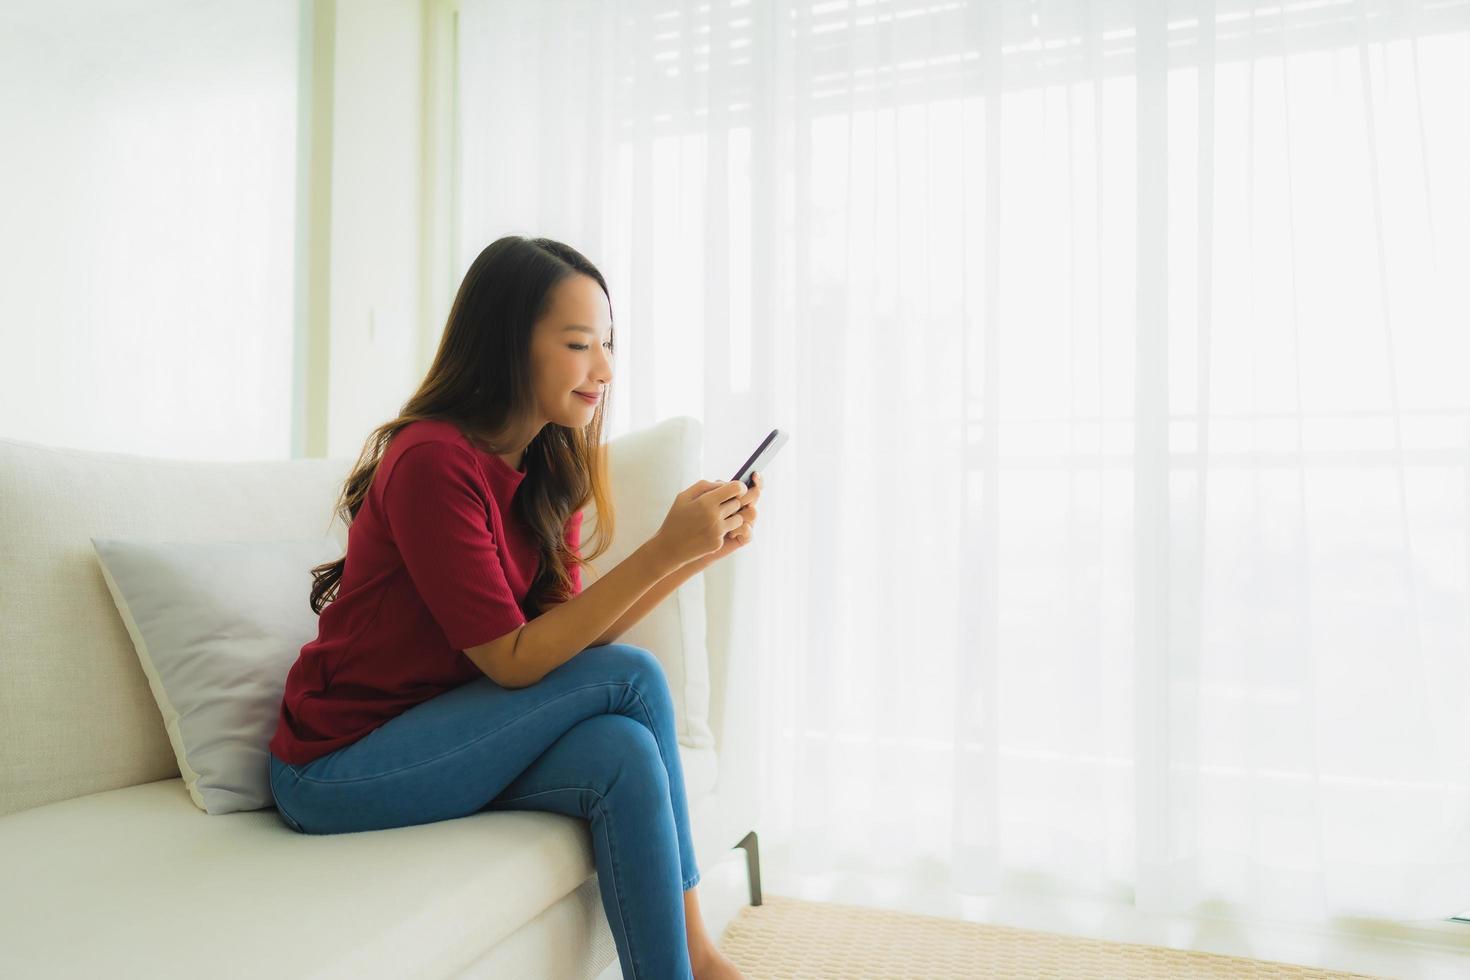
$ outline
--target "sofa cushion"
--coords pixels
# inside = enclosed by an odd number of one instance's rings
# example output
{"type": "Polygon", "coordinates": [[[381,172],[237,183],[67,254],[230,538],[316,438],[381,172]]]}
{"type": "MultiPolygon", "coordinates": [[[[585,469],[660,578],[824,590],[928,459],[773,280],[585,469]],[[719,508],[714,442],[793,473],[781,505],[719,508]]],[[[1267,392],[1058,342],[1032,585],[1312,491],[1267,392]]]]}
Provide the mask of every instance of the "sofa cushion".
{"type": "Polygon", "coordinates": [[[317,634],[319,616],[310,608],[311,568],[339,557],[340,549],[334,538],[204,543],[92,539],[107,586],[130,636],[160,712],[185,786],[195,804],[212,815],[275,805],[269,781],[269,742],[277,724],[286,675],[305,644],[317,634]]]}
{"type": "MultiPolygon", "coordinates": [[[[397,978],[451,976],[597,873],[587,821],[551,812],[496,811],[408,827],[337,835],[304,835],[288,829],[274,809],[207,817],[192,804],[180,779],[175,778],[71,799],[0,818],[0,854],[6,855],[6,875],[24,887],[0,889],[0,921],[6,922],[6,941],[0,951],[0,976],[187,976],[397,978]]],[[[716,783],[713,751],[680,748],[690,800],[706,799],[716,783]]]]}

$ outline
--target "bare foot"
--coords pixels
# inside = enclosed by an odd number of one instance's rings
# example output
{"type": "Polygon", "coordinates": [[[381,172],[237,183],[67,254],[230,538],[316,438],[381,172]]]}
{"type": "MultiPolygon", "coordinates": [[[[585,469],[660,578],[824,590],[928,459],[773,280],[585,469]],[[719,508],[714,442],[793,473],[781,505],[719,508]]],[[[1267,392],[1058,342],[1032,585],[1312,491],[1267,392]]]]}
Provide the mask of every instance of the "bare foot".
{"type": "Polygon", "coordinates": [[[692,971],[695,980],[746,980],[745,975],[741,973],[734,963],[722,954],[715,945],[709,944],[697,957],[691,956],[692,971]]]}

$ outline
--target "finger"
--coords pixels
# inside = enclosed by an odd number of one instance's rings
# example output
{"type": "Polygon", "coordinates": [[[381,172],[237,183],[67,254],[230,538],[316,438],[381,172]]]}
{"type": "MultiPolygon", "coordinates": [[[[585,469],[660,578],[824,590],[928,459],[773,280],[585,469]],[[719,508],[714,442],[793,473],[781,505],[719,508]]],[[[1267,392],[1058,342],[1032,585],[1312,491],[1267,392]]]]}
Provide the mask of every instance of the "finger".
{"type": "Polygon", "coordinates": [[[725,480],[701,480],[689,489],[689,498],[693,500],[718,489],[725,484],[725,480]]]}
{"type": "Polygon", "coordinates": [[[721,516],[727,516],[743,513],[745,505],[740,498],[731,498],[720,505],[721,516]]]}
{"type": "Polygon", "coordinates": [[[742,490],[748,490],[741,481],[728,481],[721,483],[714,483],[697,495],[702,497],[706,495],[713,496],[721,504],[733,499],[739,499],[742,490]]]}

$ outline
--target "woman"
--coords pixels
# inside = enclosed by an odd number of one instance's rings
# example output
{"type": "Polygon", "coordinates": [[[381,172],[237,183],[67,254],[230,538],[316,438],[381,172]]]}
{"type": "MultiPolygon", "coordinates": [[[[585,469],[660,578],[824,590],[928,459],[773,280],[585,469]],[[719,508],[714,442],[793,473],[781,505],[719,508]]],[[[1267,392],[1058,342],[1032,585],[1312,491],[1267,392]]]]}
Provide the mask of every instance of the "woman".
{"type": "Polygon", "coordinates": [[[485,247],[465,275],[429,373],[397,418],[373,431],[336,504],[349,528],[345,558],[313,569],[312,608],[320,614],[318,637],[304,646],[289,673],[271,751],[271,786],[283,822],[300,833],[329,834],[426,823],[499,808],[549,810],[589,820],[603,903],[627,980],[684,977],[717,980],[742,976],[708,936],[698,909],[696,868],[670,693],[653,653],[615,640],[679,584],[750,541],[761,483],[700,481],[677,495],[659,532],[583,591],[580,567],[607,550],[614,530],[601,435],[613,354],[611,305],[603,276],[584,256],[560,242],[510,236],[485,247]],[[596,502],[598,545],[586,559],[580,553],[581,508],[596,502]]]}

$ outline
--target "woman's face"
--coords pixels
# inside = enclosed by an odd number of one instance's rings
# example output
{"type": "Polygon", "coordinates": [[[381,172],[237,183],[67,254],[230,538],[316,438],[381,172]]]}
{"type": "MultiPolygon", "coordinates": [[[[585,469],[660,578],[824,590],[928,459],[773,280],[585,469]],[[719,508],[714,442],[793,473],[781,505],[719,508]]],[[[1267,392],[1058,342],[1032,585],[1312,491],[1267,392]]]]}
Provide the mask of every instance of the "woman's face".
{"type": "Polygon", "coordinates": [[[592,420],[605,386],[611,382],[613,361],[611,315],[606,296],[594,278],[581,274],[574,274],[562,280],[552,291],[552,303],[546,315],[537,323],[533,337],[531,356],[534,374],[534,385],[539,413],[544,420],[574,428],[582,428],[592,420]],[[582,397],[578,391],[596,395],[597,401],[582,397]]]}

